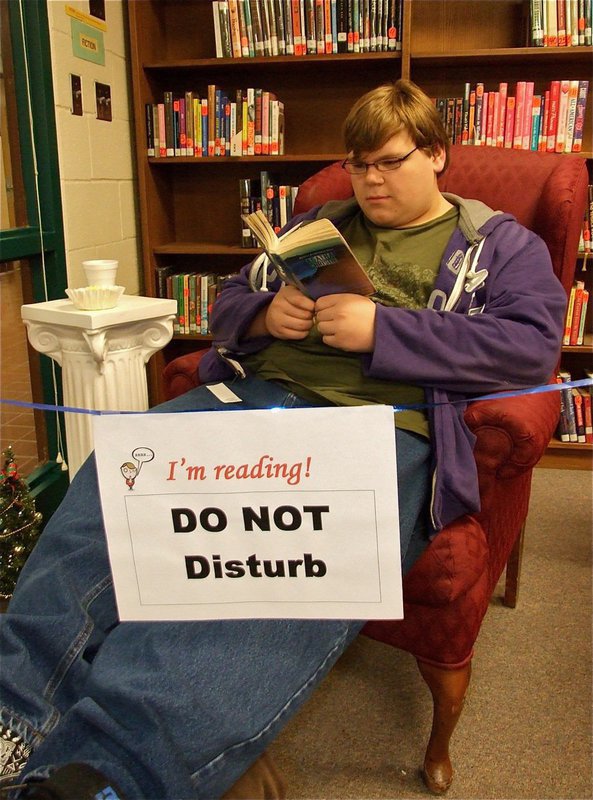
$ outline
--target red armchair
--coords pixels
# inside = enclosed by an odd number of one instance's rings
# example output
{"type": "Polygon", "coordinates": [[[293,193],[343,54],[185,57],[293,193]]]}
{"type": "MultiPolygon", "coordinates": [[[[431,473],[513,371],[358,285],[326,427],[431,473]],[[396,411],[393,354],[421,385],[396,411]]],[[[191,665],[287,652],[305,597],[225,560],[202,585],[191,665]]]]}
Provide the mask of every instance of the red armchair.
{"type": "MultiPolygon", "coordinates": [[[[479,473],[481,513],[464,517],[447,526],[435,539],[404,579],[404,621],[369,621],[363,631],[368,636],[407,651],[414,655],[433,696],[433,723],[424,761],[424,779],[431,791],[444,792],[451,783],[453,771],[449,756],[449,741],[461,711],[470,676],[473,647],[493,591],[507,563],[506,604],[515,605],[521,534],[528,510],[532,469],[544,452],[557,423],[559,404],[556,392],[471,403],[464,418],[477,437],[475,453],[479,473]]],[[[585,161],[578,157],[498,149],[452,146],[450,166],[439,182],[441,190],[481,200],[493,208],[513,213],[522,224],[539,234],[549,247],[555,272],[568,293],[573,280],[575,259],[586,200],[588,178],[585,161]]],[[[350,180],[338,164],[332,164],[303,183],[297,196],[295,213],[332,199],[344,199],[352,195],[350,180]]],[[[172,398],[196,385],[200,351],[176,359],[164,368],[166,394],[172,398]]]]}

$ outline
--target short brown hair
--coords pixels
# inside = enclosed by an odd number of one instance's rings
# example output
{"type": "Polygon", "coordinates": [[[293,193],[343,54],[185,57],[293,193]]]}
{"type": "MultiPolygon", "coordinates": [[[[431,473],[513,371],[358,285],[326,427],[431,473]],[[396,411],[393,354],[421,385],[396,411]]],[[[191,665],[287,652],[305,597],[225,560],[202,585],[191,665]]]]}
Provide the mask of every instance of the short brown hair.
{"type": "Polygon", "coordinates": [[[381,85],[362,96],[352,107],[344,123],[343,136],[347,152],[359,157],[364,153],[379,149],[393,136],[403,130],[407,133],[418,148],[432,152],[436,146],[442,147],[446,155],[444,171],[448,163],[450,142],[441,118],[432,100],[414,82],[404,79],[399,79],[393,83],[381,85]]]}

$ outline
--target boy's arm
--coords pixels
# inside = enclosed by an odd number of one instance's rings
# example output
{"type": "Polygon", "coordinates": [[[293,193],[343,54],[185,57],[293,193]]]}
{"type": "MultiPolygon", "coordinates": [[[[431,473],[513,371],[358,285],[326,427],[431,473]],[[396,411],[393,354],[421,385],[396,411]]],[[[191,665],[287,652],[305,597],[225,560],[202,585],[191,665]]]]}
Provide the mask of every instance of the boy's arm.
{"type": "Polygon", "coordinates": [[[533,236],[523,250],[512,255],[497,274],[488,277],[486,305],[483,313],[470,316],[460,313],[436,311],[431,309],[409,310],[378,306],[375,319],[375,340],[373,353],[362,356],[363,370],[371,377],[400,381],[465,393],[478,393],[533,386],[547,381],[556,365],[560,350],[566,299],[564,291],[553,273],[547,248],[539,238],[533,236]]]}

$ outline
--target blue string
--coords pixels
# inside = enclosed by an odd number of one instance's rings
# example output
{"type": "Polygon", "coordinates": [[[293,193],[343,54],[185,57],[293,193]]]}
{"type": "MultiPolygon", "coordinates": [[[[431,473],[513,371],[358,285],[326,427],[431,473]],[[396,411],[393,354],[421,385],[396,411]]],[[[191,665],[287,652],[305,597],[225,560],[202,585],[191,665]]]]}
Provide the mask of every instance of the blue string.
{"type": "MultiPolygon", "coordinates": [[[[593,385],[593,378],[585,378],[579,380],[555,384],[550,384],[519,390],[514,390],[492,393],[464,399],[434,403],[399,405],[392,406],[394,413],[410,410],[416,410],[425,409],[442,405],[451,405],[474,402],[485,400],[495,400],[512,397],[545,393],[593,385]]],[[[54,412],[75,413],[92,415],[143,414],[147,411],[99,410],[22,401],[5,398],[0,398],[0,404],[30,409],[54,412]]],[[[171,412],[172,413],[195,413],[190,409],[171,412]]]]}

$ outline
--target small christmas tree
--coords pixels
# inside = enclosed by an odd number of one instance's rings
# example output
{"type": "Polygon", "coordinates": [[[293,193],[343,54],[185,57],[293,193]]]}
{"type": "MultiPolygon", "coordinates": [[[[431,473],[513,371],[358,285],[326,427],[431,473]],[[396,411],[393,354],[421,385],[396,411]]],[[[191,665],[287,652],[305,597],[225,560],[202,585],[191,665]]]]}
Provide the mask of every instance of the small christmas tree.
{"type": "Polygon", "coordinates": [[[35,510],[35,503],[30,494],[28,485],[19,475],[12,448],[8,447],[3,453],[4,461],[0,476],[0,599],[7,599],[11,596],[19,574],[34,546],[41,530],[42,515],[35,510]]]}

